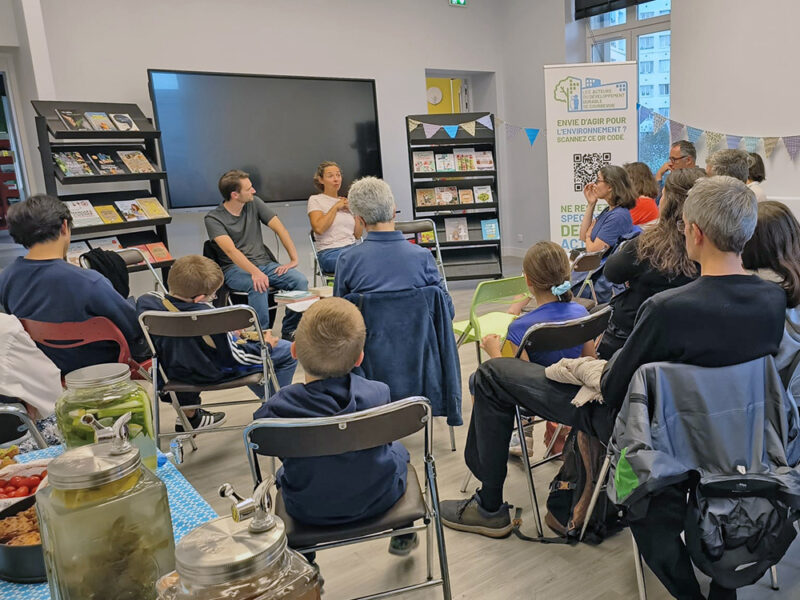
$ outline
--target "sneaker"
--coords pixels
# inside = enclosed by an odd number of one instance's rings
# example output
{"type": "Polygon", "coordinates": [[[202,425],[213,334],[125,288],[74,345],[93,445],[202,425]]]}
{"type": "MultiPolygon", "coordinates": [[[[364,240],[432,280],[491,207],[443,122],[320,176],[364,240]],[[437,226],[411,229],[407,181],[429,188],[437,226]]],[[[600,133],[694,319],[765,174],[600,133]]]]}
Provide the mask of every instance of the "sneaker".
{"type": "Polygon", "coordinates": [[[414,533],[405,535],[395,536],[390,539],[389,552],[390,554],[398,556],[408,556],[419,544],[419,539],[417,534],[415,531],[414,533]]]}
{"type": "Polygon", "coordinates": [[[474,533],[494,538],[503,538],[510,534],[513,528],[509,511],[511,506],[504,502],[497,511],[493,512],[486,511],[480,504],[477,492],[471,498],[460,500],[445,500],[440,502],[440,515],[443,524],[452,529],[474,533]]]}
{"type": "Polygon", "coordinates": [[[282,332],[281,335],[281,339],[291,342],[295,341],[294,340],[295,335],[295,331],[291,331],[289,332],[282,332]]]}
{"type": "MultiPolygon", "coordinates": [[[[509,446],[509,455],[522,458],[522,449],[518,435],[515,433],[512,437],[511,442],[509,446]]],[[[527,448],[527,452],[529,457],[533,457],[533,437],[525,435],[525,440],[527,448]]]]}
{"type": "MultiPolygon", "coordinates": [[[[191,426],[194,430],[215,428],[220,426],[225,423],[227,416],[224,412],[210,412],[203,409],[199,408],[192,417],[188,419],[191,426]]],[[[180,418],[176,418],[175,431],[180,433],[184,432],[184,428],[180,418]]]]}

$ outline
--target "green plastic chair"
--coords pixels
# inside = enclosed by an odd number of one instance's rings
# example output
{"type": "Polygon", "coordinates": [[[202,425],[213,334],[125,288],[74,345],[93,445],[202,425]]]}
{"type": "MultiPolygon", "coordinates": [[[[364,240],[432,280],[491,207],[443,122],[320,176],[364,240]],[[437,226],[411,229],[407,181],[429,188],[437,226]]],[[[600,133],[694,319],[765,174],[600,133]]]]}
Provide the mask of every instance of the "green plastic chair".
{"type": "Polygon", "coordinates": [[[458,338],[457,346],[470,342],[476,342],[478,363],[481,364],[481,355],[480,340],[486,335],[493,333],[505,337],[509,326],[516,317],[506,312],[492,311],[479,315],[475,312],[479,306],[487,304],[512,304],[517,296],[529,292],[524,276],[518,276],[504,279],[484,281],[478,284],[473,297],[470,309],[470,316],[468,320],[453,322],[453,329],[458,338]]]}

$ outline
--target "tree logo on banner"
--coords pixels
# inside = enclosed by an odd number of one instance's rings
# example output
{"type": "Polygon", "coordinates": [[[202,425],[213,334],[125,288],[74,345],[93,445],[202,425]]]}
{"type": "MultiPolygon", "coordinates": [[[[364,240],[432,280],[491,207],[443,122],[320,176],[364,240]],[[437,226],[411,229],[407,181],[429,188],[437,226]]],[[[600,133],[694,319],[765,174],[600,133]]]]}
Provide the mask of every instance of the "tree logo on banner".
{"type": "Polygon", "coordinates": [[[557,83],[554,92],[554,100],[566,103],[570,112],[580,110],[581,90],[581,80],[570,76],[563,79],[557,83]]]}
{"type": "Polygon", "coordinates": [[[626,110],[628,106],[628,84],[624,81],[604,83],[598,78],[587,77],[584,84],[577,78],[568,76],[557,83],[554,89],[554,100],[566,103],[568,112],[600,111],[615,110],[626,110]]]}

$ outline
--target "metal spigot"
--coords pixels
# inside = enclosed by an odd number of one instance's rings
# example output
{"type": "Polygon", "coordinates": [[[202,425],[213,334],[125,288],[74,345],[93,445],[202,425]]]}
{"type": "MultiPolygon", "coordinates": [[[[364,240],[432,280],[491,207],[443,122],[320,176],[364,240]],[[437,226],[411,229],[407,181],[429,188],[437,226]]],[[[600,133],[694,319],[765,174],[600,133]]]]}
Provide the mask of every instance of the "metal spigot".
{"type": "Polygon", "coordinates": [[[273,476],[269,476],[257,486],[251,498],[243,498],[237,494],[232,486],[228,483],[224,483],[219,489],[220,496],[229,498],[232,503],[231,511],[233,520],[237,522],[252,518],[252,522],[248,525],[248,530],[252,533],[260,533],[271,530],[276,524],[275,518],[272,512],[272,502],[269,490],[275,483],[273,476]]]}
{"type": "Polygon", "coordinates": [[[97,443],[111,442],[112,446],[111,453],[115,455],[123,454],[130,451],[133,447],[130,443],[128,437],[128,430],[127,423],[132,419],[132,414],[129,411],[118,418],[111,427],[105,427],[101,425],[93,415],[89,413],[85,414],[81,417],[81,423],[90,426],[94,429],[95,441],[97,443]]]}

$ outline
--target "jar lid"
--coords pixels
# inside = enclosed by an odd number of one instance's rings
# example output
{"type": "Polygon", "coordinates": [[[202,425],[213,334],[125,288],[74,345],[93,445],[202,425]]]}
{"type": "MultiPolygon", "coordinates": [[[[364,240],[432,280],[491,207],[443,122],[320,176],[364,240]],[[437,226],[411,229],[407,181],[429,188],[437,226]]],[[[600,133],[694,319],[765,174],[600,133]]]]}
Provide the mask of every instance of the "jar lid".
{"type": "Polygon", "coordinates": [[[123,452],[116,451],[113,443],[99,443],[79,447],[67,451],[52,460],[48,466],[48,482],[56,489],[68,490],[83,489],[100,486],[120,479],[132,473],[140,468],[141,462],[139,449],[134,446],[123,452]]]}
{"type": "Polygon", "coordinates": [[[248,528],[250,521],[235,522],[231,516],[216,518],[196,528],[180,540],[176,547],[176,570],[182,579],[197,582],[202,585],[214,585],[260,573],[267,568],[283,553],[287,546],[284,524],[280,518],[275,518],[275,526],[263,533],[251,533],[248,528]]]}
{"type": "Polygon", "coordinates": [[[121,363],[106,363],[89,366],[68,373],[65,377],[65,382],[68,388],[85,388],[118,383],[130,379],[130,370],[129,366],[121,363]]]}

